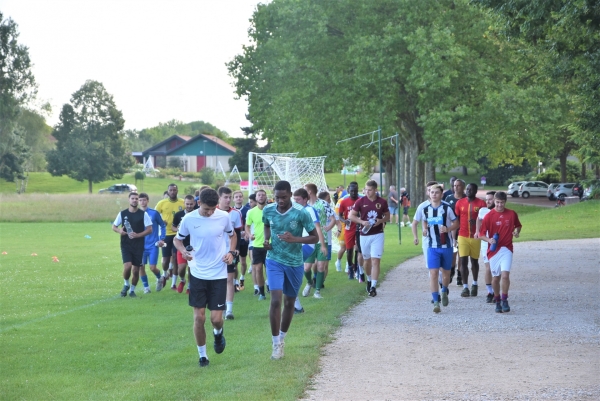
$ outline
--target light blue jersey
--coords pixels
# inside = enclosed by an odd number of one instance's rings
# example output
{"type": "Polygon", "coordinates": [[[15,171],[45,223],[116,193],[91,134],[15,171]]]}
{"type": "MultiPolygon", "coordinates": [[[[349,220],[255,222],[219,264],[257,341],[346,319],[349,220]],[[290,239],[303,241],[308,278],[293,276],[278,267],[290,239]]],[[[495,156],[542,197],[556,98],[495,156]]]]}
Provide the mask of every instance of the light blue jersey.
{"type": "Polygon", "coordinates": [[[146,212],[149,216],[152,222],[152,233],[145,237],[145,249],[150,249],[156,246],[154,244],[160,240],[164,240],[166,235],[166,225],[161,216],[156,210],[147,207],[146,212]],[[159,226],[160,228],[160,235],[159,232],[159,226]]]}

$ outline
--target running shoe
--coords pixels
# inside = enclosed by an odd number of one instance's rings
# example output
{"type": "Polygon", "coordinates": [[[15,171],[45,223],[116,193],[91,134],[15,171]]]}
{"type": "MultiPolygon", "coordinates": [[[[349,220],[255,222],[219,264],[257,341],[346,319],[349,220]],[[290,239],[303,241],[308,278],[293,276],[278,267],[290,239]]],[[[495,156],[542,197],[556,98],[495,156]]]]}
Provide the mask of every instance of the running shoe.
{"type": "Polygon", "coordinates": [[[213,347],[215,351],[217,354],[221,354],[224,350],[226,346],[226,342],[223,331],[219,334],[215,334],[214,337],[214,342],[213,347]]]}
{"type": "Polygon", "coordinates": [[[136,298],[137,296],[135,292],[134,291],[130,291],[129,293],[129,297],[132,298],[136,298]]]}
{"type": "Polygon", "coordinates": [[[171,290],[177,291],[177,289],[176,285],[172,285],[171,288],[171,290]]]}
{"type": "Polygon", "coordinates": [[[474,297],[477,296],[478,292],[478,286],[476,285],[472,285],[471,288],[470,296],[474,297]]]}
{"type": "Polygon", "coordinates": [[[497,301],[496,304],[495,312],[498,313],[502,313],[502,309],[501,302],[499,301],[497,301]]]}
{"type": "Polygon", "coordinates": [[[254,296],[255,296],[259,295],[260,291],[259,293],[259,289],[255,289],[254,292],[254,296]]]}
{"type": "Polygon", "coordinates": [[[441,310],[439,302],[434,302],[433,312],[436,313],[442,312],[441,311],[441,310]]]}
{"type": "Polygon", "coordinates": [[[505,313],[510,312],[510,310],[511,310],[507,300],[502,300],[501,302],[502,312],[505,313]]]}
{"type": "Polygon", "coordinates": [[[234,287],[234,292],[236,293],[240,292],[240,286],[239,284],[235,284],[234,287]]]}
{"type": "Polygon", "coordinates": [[[225,320],[234,320],[234,316],[232,312],[227,312],[225,316],[225,320]]]}
{"type": "Polygon", "coordinates": [[[311,288],[311,284],[309,284],[307,283],[302,293],[302,296],[305,297],[309,296],[310,294],[311,288]]]}
{"type": "Polygon", "coordinates": [[[294,309],[294,314],[301,314],[305,312],[304,308],[303,307],[299,309],[294,308],[296,309],[294,309]]]}
{"type": "Polygon", "coordinates": [[[337,260],[336,260],[335,264],[336,270],[337,272],[341,272],[341,263],[339,259],[337,260]]]}
{"type": "Polygon", "coordinates": [[[201,367],[205,367],[209,365],[209,360],[205,357],[201,357],[199,360],[199,366],[201,367]]]}
{"type": "Polygon", "coordinates": [[[442,305],[445,306],[443,307],[448,306],[449,301],[448,294],[447,292],[442,292],[441,297],[442,305]]]}
{"type": "Polygon", "coordinates": [[[359,275],[359,280],[358,278],[359,283],[361,283],[365,282],[365,274],[363,273],[359,275]]]}
{"type": "Polygon", "coordinates": [[[266,296],[264,295],[259,295],[258,300],[261,301],[266,300],[266,296]]]}
{"type": "Polygon", "coordinates": [[[457,276],[457,286],[461,286],[463,285],[462,278],[460,274],[460,271],[459,274],[457,276]]]}
{"type": "Polygon", "coordinates": [[[316,290],[313,296],[313,297],[317,299],[321,299],[323,298],[320,292],[320,290],[316,290]]]}
{"type": "Polygon", "coordinates": [[[151,291],[149,287],[144,287],[144,294],[152,293],[151,292],[151,291]]]}
{"type": "Polygon", "coordinates": [[[494,299],[494,294],[488,293],[486,299],[486,303],[493,303],[494,299]]]}
{"type": "Polygon", "coordinates": [[[366,291],[369,295],[370,292],[371,286],[371,281],[367,281],[366,287],[366,291]]]}
{"type": "Polygon", "coordinates": [[[163,278],[162,276],[158,278],[156,284],[156,291],[158,292],[162,290],[164,286],[163,278]]]}
{"type": "Polygon", "coordinates": [[[374,297],[377,296],[377,292],[375,287],[371,287],[369,291],[369,295],[370,297],[374,297]]]}
{"type": "Polygon", "coordinates": [[[468,288],[463,288],[463,291],[461,293],[461,297],[470,297],[470,292],[468,288]]]}
{"type": "Polygon", "coordinates": [[[182,293],[185,286],[185,282],[184,281],[180,281],[180,282],[177,287],[177,291],[178,293],[182,293]]]}
{"type": "Polygon", "coordinates": [[[411,223],[409,222],[408,222],[404,225],[407,227],[411,227],[411,223]]]}
{"type": "Polygon", "coordinates": [[[245,285],[244,284],[245,280],[241,279],[240,281],[239,290],[242,291],[245,289],[245,285]]]}
{"type": "Polygon", "coordinates": [[[126,297],[129,289],[130,287],[126,285],[124,285],[122,290],[120,294],[122,298],[123,297],[126,297]]]}
{"type": "Polygon", "coordinates": [[[271,357],[272,360],[278,360],[284,357],[284,343],[279,343],[281,344],[273,344],[273,349],[271,357]]]}

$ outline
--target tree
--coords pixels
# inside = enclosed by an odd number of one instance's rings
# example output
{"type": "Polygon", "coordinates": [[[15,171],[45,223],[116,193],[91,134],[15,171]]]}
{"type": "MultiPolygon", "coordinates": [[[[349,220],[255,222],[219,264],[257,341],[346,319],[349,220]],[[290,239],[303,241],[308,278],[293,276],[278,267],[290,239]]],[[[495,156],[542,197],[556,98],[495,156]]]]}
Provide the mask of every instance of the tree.
{"type": "Polygon", "coordinates": [[[52,127],[47,124],[43,111],[49,111],[49,105],[44,105],[43,110],[39,111],[31,109],[22,109],[19,117],[17,123],[21,128],[23,133],[23,137],[30,150],[30,155],[26,167],[26,171],[46,171],[46,153],[54,147],[51,139],[52,127]]]}
{"type": "Polygon", "coordinates": [[[123,131],[124,121],[121,111],[117,109],[112,96],[106,90],[100,82],[88,80],[81,88],[72,95],[70,103],[63,105],[60,117],[60,122],[53,128],[53,135],[57,140],[56,149],[48,152],[47,156],[48,164],[47,169],[54,176],[66,175],[79,181],[88,181],[88,191],[92,194],[92,184],[112,178],[120,178],[125,172],[127,167],[132,165],[133,161],[125,146],[123,131]]]}
{"type": "Polygon", "coordinates": [[[24,132],[18,125],[18,121],[22,107],[35,97],[37,88],[33,74],[31,70],[32,65],[28,53],[28,48],[18,43],[19,34],[16,23],[10,18],[5,19],[0,11],[0,177],[11,182],[18,177],[23,177],[25,166],[29,156],[29,148],[24,139],[24,132]]]}

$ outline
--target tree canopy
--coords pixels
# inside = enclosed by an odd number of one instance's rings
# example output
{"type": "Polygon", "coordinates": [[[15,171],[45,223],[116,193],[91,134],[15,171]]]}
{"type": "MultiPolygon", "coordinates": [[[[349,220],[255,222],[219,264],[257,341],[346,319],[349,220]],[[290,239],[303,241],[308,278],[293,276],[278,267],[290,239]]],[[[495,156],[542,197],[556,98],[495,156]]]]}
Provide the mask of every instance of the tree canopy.
{"type": "Polygon", "coordinates": [[[48,152],[47,157],[48,164],[47,169],[54,176],[66,175],[79,181],[88,181],[88,189],[92,194],[92,184],[112,178],[120,178],[133,161],[125,145],[123,134],[124,119],[121,111],[117,109],[112,95],[107,92],[102,83],[88,79],[79,90],[73,93],[69,103],[63,105],[58,124],[53,128],[53,135],[57,140],[56,149],[48,152]]]}

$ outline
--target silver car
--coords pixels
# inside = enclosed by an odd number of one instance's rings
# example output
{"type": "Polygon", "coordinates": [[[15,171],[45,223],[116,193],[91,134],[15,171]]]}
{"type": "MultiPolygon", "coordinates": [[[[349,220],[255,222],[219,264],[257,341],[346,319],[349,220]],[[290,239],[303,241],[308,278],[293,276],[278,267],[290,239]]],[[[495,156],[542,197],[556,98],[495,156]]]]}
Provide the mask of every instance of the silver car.
{"type": "Polygon", "coordinates": [[[547,196],[548,184],[540,181],[529,181],[522,184],[519,189],[518,194],[524,198],[528,198],[531,196],[547,196]]]}
{"type": "Polygon", "coordinates": [[[519,188],[524,182],[525,181],[520,181],[512,183],[508,186],[507,194],[512,196],[513,197],[517,197],[519,196],[518,192],[519,188]]]}
{"type": "Polygon", "coordinates": [[[557,186],[554,191],[554,195],[556,199],[557,198],[564,199],[564,198],[569,196],[573,196],[573,188],[574,188],[576,184],[574,183],[560,183],[562,184],[557,184],[557,186]]]}
{"type": "Polygon", "coordinates": [[[554,192],[556,188],[559,184],[555,183],[553,183],[549,185],[546,196],[547,196],[548,200],[552,201],[556,199],[554,195],[554,192]]]}

